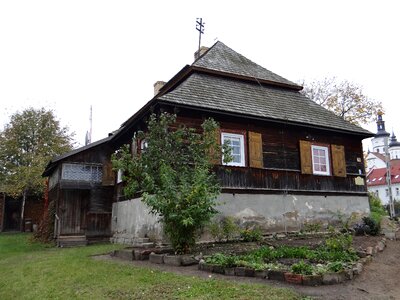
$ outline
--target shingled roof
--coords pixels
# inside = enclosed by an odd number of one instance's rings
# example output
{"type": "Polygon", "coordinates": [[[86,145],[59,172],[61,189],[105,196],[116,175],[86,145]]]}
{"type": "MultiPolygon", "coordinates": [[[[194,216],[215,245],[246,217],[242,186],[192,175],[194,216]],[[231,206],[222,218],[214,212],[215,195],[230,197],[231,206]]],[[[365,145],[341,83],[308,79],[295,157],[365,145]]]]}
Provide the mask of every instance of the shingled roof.
{"type": "Polygon", "coordinates": [[[206,53],[194,62],[192,72],[175,87],[158,97],[158,101],[239,114],[268,119],[314,126],[355,133],[365,136],[372,136],[373,134],[362,128],[346,121],[320,106],[300,93],[301,87],[286,79],[256,64],[228,47],[221,42],[217,42],[214,46],[209,49],[206,53]]]}
{"type": "Polygon", "coordinates": [[[294,88],[298,90],[302,90],[302,87],[270,71],[253,62],[249,59],[238,53],[219,41],[218,41],[203,55],[192,64],[192,66],[204,68],[212,70],[254,78],[261,80],[269,81],[272,83],[276,83],[286,85],[294,88]]]}

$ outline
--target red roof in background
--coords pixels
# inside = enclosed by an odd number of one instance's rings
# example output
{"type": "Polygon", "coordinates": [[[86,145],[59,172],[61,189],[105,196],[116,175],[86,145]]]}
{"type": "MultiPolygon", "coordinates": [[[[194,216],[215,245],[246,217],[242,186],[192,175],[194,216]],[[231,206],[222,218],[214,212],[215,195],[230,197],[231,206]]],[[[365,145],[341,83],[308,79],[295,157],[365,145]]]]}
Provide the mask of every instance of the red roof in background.
{"type": "MultiPolygon", "coordinates": [[[[367,177],[367,185],[369,186],[373,186],[386,185],[386,168],[378,168],[380,169],[375,169],[371,170],[367,177]]],[[[398,183],[400,183],[400,159],[395,159],[397,160],[391,160],[391,180],[393,184],[398,183]]]]}

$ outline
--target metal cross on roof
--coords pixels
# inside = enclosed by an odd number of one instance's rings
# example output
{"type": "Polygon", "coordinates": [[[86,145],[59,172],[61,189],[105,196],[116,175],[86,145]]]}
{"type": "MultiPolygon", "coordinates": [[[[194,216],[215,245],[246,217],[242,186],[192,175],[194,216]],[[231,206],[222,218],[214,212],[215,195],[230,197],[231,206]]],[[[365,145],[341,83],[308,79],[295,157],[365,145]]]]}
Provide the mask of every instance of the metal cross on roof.
{"type": "Polygon", "coordinates": [[[199,31],[199,40],[198,51],[198,55],[200,55],[201,39],[201,35],[204,34],[204,27],[205,23],[203,23],[202,18],[196,18],[196,30],[199,31]]]}

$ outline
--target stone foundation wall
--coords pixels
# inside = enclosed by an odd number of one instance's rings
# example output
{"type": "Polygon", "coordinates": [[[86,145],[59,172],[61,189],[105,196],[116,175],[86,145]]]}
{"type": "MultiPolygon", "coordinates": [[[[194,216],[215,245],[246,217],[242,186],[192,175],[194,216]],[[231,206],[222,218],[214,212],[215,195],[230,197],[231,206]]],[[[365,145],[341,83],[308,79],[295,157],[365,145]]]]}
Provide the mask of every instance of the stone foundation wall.
{"type": "Polygon", "coordinates": [[[232,216],[238,219],[243,227],[250,227],[255,224],[262,229],[265,233],[272,232],[279,232],[296,231],[300,230],[305,223],[311,223],[318,222],[324,225],[331,224],[337,222],[340,214],[346,218],[352,215],[355,219],[359,219],[363,216],[369,213],[369,204],[367,196],[324,196],[279,194],[273,195],[251,194],[229,194],[225,193],[220,195],[218,200],[223,204],[217,208],[224,215],[232,216]]]}
{"type": "Polygon", "coordinates": [[[110,242],[132,245],[141,238],[149,238],[153,241],[163,239],[162,227],[155,215],[151,214],[148,208],[141,200],[140,198],[119,202],[113,204],[112,213],[111,229],[113,236],[110,242]]]}
{"type": "MultiPolygon", "coordinates": [[[[317,222],[324,226],[337,223],[339,215],[345,218],[353,216],[356,220],[369,213],[369,204],[367,196],[329,196],[277,194],[273,195],[255,194],[232,194],[224,193],[219,196],[218,200],[220,204],[217,208],[220,212],[220,216],[233,216],[243,228],[255,226],[262,229],[264,233],[296,231],[301,230],[304,224],[317,222]]],[[[154,241],[163,240],[162,227],[156,216],[149,214],[149,209],[141,202],[141,198],[138,198],[113,204],[112,222],[113,242],[133,245],[136,239],[147,237],[154,241]]],[[[202,239],[208,239],[206,233],[202,239]]]]}

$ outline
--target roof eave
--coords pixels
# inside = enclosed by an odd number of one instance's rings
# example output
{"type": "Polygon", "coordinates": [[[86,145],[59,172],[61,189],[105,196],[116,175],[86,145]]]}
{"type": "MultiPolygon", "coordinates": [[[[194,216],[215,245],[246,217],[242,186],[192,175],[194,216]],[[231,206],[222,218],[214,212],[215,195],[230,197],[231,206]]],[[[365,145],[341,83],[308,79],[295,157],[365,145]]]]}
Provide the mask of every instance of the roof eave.
{"type": "Polygon", "coordinates": [[[294,125],[299,126],[317,129],[322,129],[327,131],[343,133],[360,136],[360,137],[367,138],[374,136],[374,134],[370,132],[357,131],[347,130],[337,128],[327,127],[305,123],[297,122],[284,119],[276,119],[265,117],[259,117],[252,115],[240,113],[230,112],[227,111],[195,106],[184,104],[171,102],[167,101],[159,100],[158,103],[161,104],[179,107],[185,108],[189,108],[202,111],[208,112],[212,112],[224,115],[239,117],[243,117],[255,120],[267,121],[282,124],[294,125]]]}

